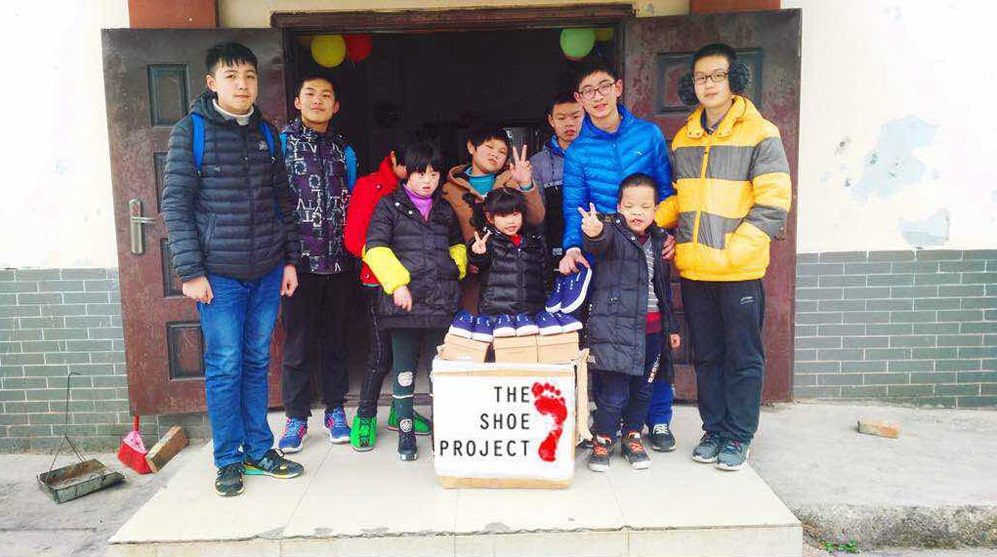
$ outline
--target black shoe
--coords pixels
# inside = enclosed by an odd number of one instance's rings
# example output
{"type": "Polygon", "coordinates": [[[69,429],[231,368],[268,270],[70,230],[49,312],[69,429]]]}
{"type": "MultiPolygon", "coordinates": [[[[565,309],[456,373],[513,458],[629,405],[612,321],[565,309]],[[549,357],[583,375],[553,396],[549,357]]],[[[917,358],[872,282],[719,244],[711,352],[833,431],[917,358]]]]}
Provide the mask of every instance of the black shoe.
{"type": "Polygon", "coordinates": [[[243,467],[242,463],[234,463],[222,467],[218,469],[214,485],[216,493],[221,496],[226,497],[239,495],[244,492],[243,475],[243,467]]]}
{"type": "Polygon", "coordinates": [[[649,468],[651,465],[651,460],[644,447],[639,432],[632,432],[621,438],[621,453],[634,469],[640,470],[649,468]]]}
{"type": "Polygon", "coordinates": [[[610,465],[610,460],[613,453],[612,446],[612,442],[609,438],[603,437],[594,437],[593,442],[593,448],[591,453],[588,458],[587,465],[589,469],[595,472],[608,472],[610,465]]]}
{"type": "Polygon", "coordinates": [[[284,458],[284,452],[274,449],[270,449],[265,453],[263,457],[255,461],[247,456],[244,467],[246,475],[265,475],[280,479],[287,479],[296,477],[302,474],[304,470],[302,465],[284,458]]]}
{"type": "Polygon", "coordinates": [[[658,452],[669,452],[675,450],[676,446],[676,442],[668,424],[656,424],[652,427],[648,438],[652,449],[658,452]]]}
{"type": "Polygon", "coordinates": [[[399,431],[398,452],[399,458],[403,461],[413,461],[417,459],[417,446],[415,433],[410,424],[405,432],[406,428],[405,423],[406,420],[402,420],[401,431],[399,431]]]}

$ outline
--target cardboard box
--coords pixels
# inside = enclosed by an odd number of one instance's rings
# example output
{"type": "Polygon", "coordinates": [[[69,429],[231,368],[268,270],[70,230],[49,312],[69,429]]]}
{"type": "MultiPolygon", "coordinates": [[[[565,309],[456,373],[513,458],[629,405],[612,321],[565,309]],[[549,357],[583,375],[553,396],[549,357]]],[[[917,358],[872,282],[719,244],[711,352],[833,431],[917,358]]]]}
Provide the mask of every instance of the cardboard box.
{"type": "Polygon", "coordinates": [[[493,342],[496,363],[538,363],[537,335],[517,337],[496,337],[493,342]]]}
{"type": "Polygon", "coordinates": [[[486,361],[490,344],[486,342],[478,341],[461,337],[451,334],[447,334],[444,340],[444,345],[440,347],[439,354],[440,358],[453,361],[466,362],[481,363],[486,361]]]}
{"type": "Polygon", "coordinates": [[[447,488],[564,488],[571,484],[575,468],[576,380],[578,364],[553,365],[502,363],[466,363],[435,359],[432,367],[434,434],[433,438],[434,454],[432,461],[440,483],[447,488]]]}
{"type": "Polygon", "coordinates": [[[554,335],[540,336],[537,337],[538,354],[538,363],[548,363],[553,364],[574,362],[579,354],[579,336],[577,332],[571,332],[554,335]]]}

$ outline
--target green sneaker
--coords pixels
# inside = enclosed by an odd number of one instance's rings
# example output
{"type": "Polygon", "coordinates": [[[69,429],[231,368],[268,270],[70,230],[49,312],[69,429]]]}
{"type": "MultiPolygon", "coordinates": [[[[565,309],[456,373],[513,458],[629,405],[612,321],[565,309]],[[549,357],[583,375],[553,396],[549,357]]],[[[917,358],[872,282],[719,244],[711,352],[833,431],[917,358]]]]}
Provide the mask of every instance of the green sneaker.
{"type": "MultiPolygon", "coordinates": [[[[416,435],[423,436],[430,435],[432,432],[432,421],[414,410],[414,431],[416,435]]],[[[399,429],[399,419],[396,414],[394,406],[392,404],[388,419],[388,430],[397,432],[399,429]]]]}
{"type": "Polygon", "coordinates": [[[367,417],[355,416],[350,432],[350,442],[351,446],[355,451],[362,452],[373,450],[376,442],[376,436],[377,424],[376,417],[367,417]]]}
{"type": "Polygon", "coordinates": [[[300,464],[284,458],[283,452],[275,449],[269,449],[261,459],[255,461],[247,456],[244,465],[245,475],[265,475],[280,479],[287,479],[297,477],[303,473],[304,467],[300,464]]]}

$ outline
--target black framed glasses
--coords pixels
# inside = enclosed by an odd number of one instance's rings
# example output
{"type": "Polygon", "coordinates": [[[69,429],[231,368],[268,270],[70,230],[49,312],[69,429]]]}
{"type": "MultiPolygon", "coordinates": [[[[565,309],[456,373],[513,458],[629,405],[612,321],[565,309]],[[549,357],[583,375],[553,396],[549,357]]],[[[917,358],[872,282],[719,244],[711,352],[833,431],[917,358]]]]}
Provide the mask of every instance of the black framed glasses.
{"type": "Polygon", "coordinates": [[[596,94],[597,93],[605,98],[616,84],[615,82],[611,82],[607,83],[602,83],[596,87],[586,88],[578,92],[580,96],[587,100],[591,100],[595,98],[596,94]]]}
{"type": "Polygon", "coordinates": [[[704,85],[708,79],[714,83],[720,83],[727,79],[728,76],[728,72],[723,70],[719,70],[709,74],[696,74],[693,78],[695,85],[704,85]]]}

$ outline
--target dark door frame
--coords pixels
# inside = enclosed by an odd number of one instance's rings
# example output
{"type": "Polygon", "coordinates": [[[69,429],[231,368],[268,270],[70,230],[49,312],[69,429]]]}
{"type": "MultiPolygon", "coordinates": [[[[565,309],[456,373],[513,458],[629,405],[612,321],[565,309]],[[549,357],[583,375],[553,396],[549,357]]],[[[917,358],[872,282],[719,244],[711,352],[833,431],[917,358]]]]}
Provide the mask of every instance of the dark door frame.
{"type": "Polygon", "coordinates": [[[352,32],[375,33],[425,32],[448,32],[484,30],[554,28],[584,26],[615,26],[625,19],[634,16],[635,12],[631,4],[596,4],[585,5],[495,8],[421,9],[311,12],[273,12],[270,21],[272,27],[298,32],[352,32]]]}

